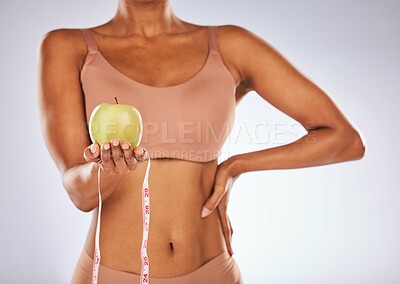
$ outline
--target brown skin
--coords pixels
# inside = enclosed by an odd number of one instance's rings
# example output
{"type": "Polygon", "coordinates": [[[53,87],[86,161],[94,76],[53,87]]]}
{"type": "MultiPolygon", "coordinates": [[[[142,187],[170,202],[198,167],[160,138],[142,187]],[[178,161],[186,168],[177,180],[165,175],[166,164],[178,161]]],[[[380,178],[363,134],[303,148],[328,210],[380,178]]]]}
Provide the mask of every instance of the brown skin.
{"type": "MultiPolygon", "coordinates": [[[[360,159],[365,153],[365,144],[359,132],[350,123],[328,95],[303,74],[294,68],[281,54],[265,41],[246,29],[232,25],[219,26],[219,49],[224,62],[237,83],[236,100],[238,104],[245,94],[252,90],[277,108],[302,124],[309,133],[294,142],[283,146],[232,156],[218,166],[216,160],[205,163],[171,159],[152,159],[150,175],[151,217],[148,252],[151,263],[151,277],[176,277],[193,271],[225,250],[233,253],[230,245],[233,231],[227,212],[230,191],[235,180],[245,172],[264,170],[297,168],[324,165],[360,159]],[[207,218],[201,218],[200,212],[204,205],[213,211],[207,218]]],[[[87,53],[85,41],[80,31],[75,29],[59,29],[46,34],[41,43],[39,57],[39,102],[43,133],[46,144],[60,172],[65,189],[76,207],[85,212],[93,211],[93,218],[85,246],[87,253],[93,254],[98,201],[97,184],[97,169],[101,167],[101,186],[103,202],[100,244],[102,256],[101,263],[114,269],[140,274],[140,252],[142,233],[141,190],[148,154],[139,155],[143,147],[123,149],[119,143],[106,151],[103,145],[94,144],[96,152],[90,153],[91,142],[87,131],[84,109],[84,95],[80,84],[79,75],[87,53]]],[[[92,29],[99,48],[111,64],[127,76],[145,84],[162,87],[183,83],[196,74],[204,62],[208,49],[206,28],[182,21],[173,14],[168,0],[153,1],[120,0],[116,15],[110,22],[92,29]],[[158,69],[151,68],[156,61],[158,69]]]]}

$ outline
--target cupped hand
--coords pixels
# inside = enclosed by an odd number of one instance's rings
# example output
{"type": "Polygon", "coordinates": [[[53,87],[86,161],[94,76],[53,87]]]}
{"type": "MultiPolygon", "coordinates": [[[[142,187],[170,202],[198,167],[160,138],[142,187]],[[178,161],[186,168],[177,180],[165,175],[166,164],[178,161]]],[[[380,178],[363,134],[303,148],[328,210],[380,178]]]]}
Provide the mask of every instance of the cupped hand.
{"type": "Polygon", "coordinates": [[[137,168],[139,164],[149,158],[149,155],[145,148],[138,146],[134,150],[129,142],[123,142],[121,145],[118,138],[114,138],[109,142],[105,142],[99,146],[96,142],[92,144],[86,148],[85,148],[83,156],[87,162],[96,162],[99,166],[106,174],[111,175],[115,175],[126,174],[133,170],[137,168]]]}
{"type": "Polygon", "coordinates": [[[219,216],[221,221],[222,228],[227,246],[228,250],[231,256],[233,253],[231,242],[232,238],[233,230],[230,220],[227,213],[227,207],[229,200],[230,192],[234,182],[240,175],[239,173],[235,173],[233,169],[232,159],[229,159],[218,165],[215,177],[212,195],[208,199],[205,203],[203,209],[201,216],[204,218],[208,216],[218,207],[219,216]]]}

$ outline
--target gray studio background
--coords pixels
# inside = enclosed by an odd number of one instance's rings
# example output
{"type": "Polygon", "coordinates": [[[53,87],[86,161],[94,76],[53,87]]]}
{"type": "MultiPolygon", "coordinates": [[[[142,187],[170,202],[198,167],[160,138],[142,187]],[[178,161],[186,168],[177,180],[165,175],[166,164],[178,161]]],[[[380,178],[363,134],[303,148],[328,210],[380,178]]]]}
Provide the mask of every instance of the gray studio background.
{"type": "MultiPolygon", "coordinates": [[[[400,236],[399,149],[400,133],[398,127],[399,116],[400,8],[400,1],[289,0],[271,1],[194,1],[171,1],[176,15],[184,20],[204,25],[236,24],[249,29],[266,40],[275,47],[299,69],[326,91],[365,136],[368,148],[364,160],[304,169],[262,171],[243,174],[233,187],[228,210],[234,230],[233,241],[234,256],[240,267],[246,284],[261,283],[381,283],[400,283],[400,236]]],[[[68,283],[84,243],[91,216],[75,208],[62,186],[60,176],[44,144],[38,119],[37,96],[37,48],[43,34],[53,29],[92,27],[106,22],[114,15],[117,1],[72,0],[0,1],[0,60],[1,128],[0,263],[0,283],[68,283]]],[[[252,92],[238,105],[235,126],[232,136],[238,138],[224,145],[225,154],[229,155],[281,145],[295,140],[305,133],[295,122],[252,92]],[[256,125],[268,125],[259,129],[256,125]],[[252,137],[257,129],[258,137],[252,137]]]]}

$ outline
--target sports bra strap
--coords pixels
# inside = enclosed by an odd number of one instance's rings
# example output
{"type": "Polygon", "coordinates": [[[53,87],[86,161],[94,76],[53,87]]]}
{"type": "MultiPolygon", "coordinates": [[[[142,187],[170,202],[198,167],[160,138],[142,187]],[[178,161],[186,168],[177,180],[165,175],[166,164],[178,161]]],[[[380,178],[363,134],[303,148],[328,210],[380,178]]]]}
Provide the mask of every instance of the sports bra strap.
{"type": "MultiPolygon", "coordinates": [[[[211,51],[211,52],[215,52],[217,53],[219,52],[218,47],[218,35],[217,30],[218,26],[209,26],[209,44],[211,51]]],[[[80,29],[84,36],[88,49],[89,53],[91,53],[95,51],[97,51],[97,45],[94,39],[92,32],[88,29],[80,29]]]]}
{"type": "Polygon", "coordinates": [[[83,34],[85,38],[88,49],[88,52],[91,53],[97,51],[97,45],[94,39],[92,32],[88,29],[80,29],[83,34]]]}
{"type": "Polygon", "coordinates": [[[219,53],[218,46],[218,35],[217,30],[218,26],[209,26],[209,43],[211,52],[219,53]]]}

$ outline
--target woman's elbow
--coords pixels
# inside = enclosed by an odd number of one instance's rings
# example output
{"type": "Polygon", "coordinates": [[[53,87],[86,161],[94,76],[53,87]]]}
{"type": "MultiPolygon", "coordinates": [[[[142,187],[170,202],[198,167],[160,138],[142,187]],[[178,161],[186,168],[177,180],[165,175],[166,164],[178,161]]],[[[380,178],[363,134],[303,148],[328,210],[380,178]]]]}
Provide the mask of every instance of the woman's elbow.
{"type": "Polygon", "coordinates": [[[359,160],[364,157],[366,150],[366,142],[361,132],[353,128],[347,131],[346,130],[346,134],[341,133],[341,137],[345,137],[345,140],[347,140],[347,143],[342,143],[347,146],[345,147],[347,148],[343,150],[346,152],[347,158],[349,160],[359,160]]]}
{"type": "Polygon", "coordinates": [[[81,197],[76,191],[70,191],[66,188],[65,188],[67,192],[69,198],[75,206],[75,207],[81,211],[86,212],[90,212],[92,209],[93,211],[93,207],[89,201],[81,197]]]}
{"type": "Polygon", "coordinates": [[[93,204],[89,202],[82,199],[74,198],[73,199],[70,195],[71,202],[72,201],[76,208],[83,212],[84,212],[86,213],[91,211],[96,207],[92,205],[93,204]]]}
{"type": "Polygon", "coordinates": [[[66,191],[68,196],[77,209],[84,212],[88,212],[92,211],[95,207],[94,205],[93,207],[93,202],[86,197],[81,194],[81,192],[76,188],[70,186],[72,185],[68,182],[68,178],[63,178],[62,181],[64,187],[66,191]]]}

